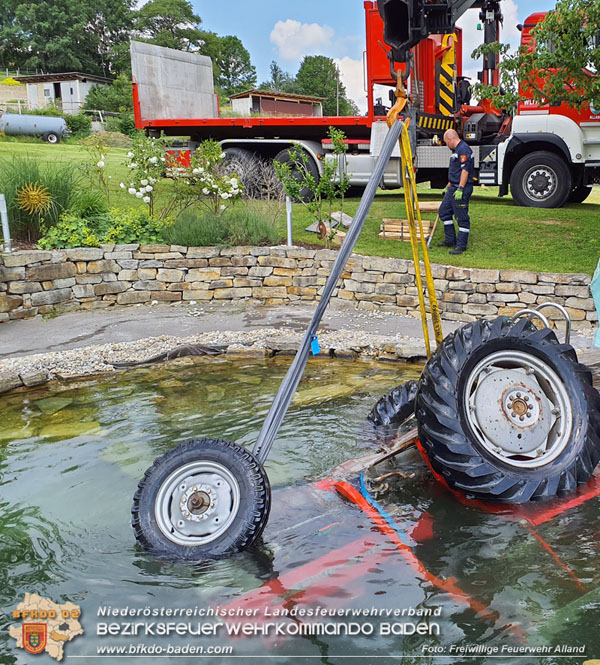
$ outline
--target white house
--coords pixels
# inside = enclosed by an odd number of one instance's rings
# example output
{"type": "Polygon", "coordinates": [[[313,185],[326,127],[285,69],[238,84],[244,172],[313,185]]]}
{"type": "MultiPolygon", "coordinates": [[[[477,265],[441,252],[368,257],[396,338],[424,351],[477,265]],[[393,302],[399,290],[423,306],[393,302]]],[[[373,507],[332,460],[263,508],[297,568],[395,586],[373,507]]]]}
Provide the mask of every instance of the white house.
{"type": "Polygon", "coordinates": [[[31,109],[40,109],[50,104],[62,106],[63,113],[70,114],[77,114],[84,105],[87,96],[92,86],[97,85],[111,85],[113,80],[103,77],[75,72],[14,77],[20,82],[26,84],[28,102],[31,109]]]}

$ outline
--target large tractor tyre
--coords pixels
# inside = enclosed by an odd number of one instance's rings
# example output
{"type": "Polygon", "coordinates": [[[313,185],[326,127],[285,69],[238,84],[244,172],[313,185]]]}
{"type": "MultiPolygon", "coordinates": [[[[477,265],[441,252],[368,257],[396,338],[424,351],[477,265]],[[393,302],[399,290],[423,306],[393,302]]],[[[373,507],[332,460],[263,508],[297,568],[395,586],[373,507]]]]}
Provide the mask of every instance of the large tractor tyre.
{"type": "Polygon", "coordinates": [[[580,185],[571,190],[567,200],[571,203],[582,203],[588,198],[592,191],[592,187],[588,186],[580,185]]]}
{"type": "Polygon", "coordinates": [[[572,185],[572,179],[569,167],[562,158],[553,153],[546,151],[538,151],[522,157],[512,171],[510,182],[512,196],[517,205],[542,208],[557,208],[563,206],[570,194],[572,185]]]}
{"type": "Polygon", "coordinates": [[[136,538],[142,547],[157,556],[192,561],[217,557],[245,550],[259,538],[266,524],[270,509],[271,498],[269,481],[263,467],[250,452],[236,444],[225,440],[204,438],[183,443],[155,460],[140,482],[134,497],[132,512],[132,523],[136,538]]]}
{"type": "Polygon", "coordinates": [[[410,417],[414,415],[415,411],[415,402],[418,385],[417,381],[411,380],[392,389],[390,393],[379,399],[367,417],[367,421],[371,424],[374,429],[383,434],[391,434],[410,417]]]}
{"type": "Polygon", "coordinates": [[[416,408],[420,440],[432,468],[453,488],[479,498],[515,503],[567,495],[589,480],[600,458],[600,396],[593,386],[590,369],[578,363],[573,347],[558,342],[554,333],[547,329],[538,330],[526,319],[511,320],[502,317],[489,321],[480,320],[466,325],[446,338],[427,363],[420,380],[416,408]]]}
{"type": "MultiPolygon", "coordinates": [[[[314,178],[315,184],[318,184],[320,177],[319,169],[315,161],[310,154],[303,150],[298,150],[298,155],[295,159],[289,148],[286,148],[278,153],[273,160],[283,164],[289,164],[292,177],[299,182],[303,179],[305,172],[314,178]]],[[[303,187],[299,193],[301,201],[310,202],[314,197],[314,192],[307,187],[303,187]]]]}

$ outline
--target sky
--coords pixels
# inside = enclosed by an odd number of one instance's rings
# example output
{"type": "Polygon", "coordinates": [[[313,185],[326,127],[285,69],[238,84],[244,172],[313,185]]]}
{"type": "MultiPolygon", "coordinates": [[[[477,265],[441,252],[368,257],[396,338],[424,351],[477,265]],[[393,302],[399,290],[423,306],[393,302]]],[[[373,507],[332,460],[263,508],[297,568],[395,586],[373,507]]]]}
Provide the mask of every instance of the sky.
{"type": "MultiPolygon", "coordinates": [[[[252,62],[257,70],[258,83],[270,79],[270,64],[274,59],[285,70],[295,76],[304,55],[323,55],[333,58],[340,69],[341,77],[350,98],[354,99],[362,111],[366,110],[363,76],[363,52],[365,47],[364,9],[362,0],[304,0],[298,3],[287,0],[258,0],[239,2],[192,0],[195,11],[202,19],[202,27],[223,36],[231,34],[239,37],[250,53],[252,62]]],[[[553,9],[555,0],[503,0],[501,4],[505,20],[501,39],[516,47],[521,37],[515,26],[533,12],[553,9]]],[[[482,32],[476,30],[479,10],[471,9],[457,23],[463,28],[463,55],[469,54],[482,42],[482,32]]],[[[475,77],[479,67],[478,63],[463,58],[463,75],[475,77]]]]}

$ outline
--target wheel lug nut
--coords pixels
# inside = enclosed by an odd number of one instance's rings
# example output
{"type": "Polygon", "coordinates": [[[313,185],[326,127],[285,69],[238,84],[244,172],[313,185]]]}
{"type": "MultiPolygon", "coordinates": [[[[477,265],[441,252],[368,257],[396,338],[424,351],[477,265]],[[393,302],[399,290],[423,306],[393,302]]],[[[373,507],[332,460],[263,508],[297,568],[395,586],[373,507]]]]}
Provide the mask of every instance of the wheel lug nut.
{"type": "Polygon", "coordinates": [[[520,416],[519,419],[520,421],[524,421],[524,416],[520,416]]]}
{"type": "Polygon", "coordinates": [[[517,414],[514,412],[512,412],[511,415],[514,419],[515,418],[517,414]]]}
{"type": "Polygon", "coordinates": [[[526,395],[525,397],[524,395],[524,399],[527,403],[528,402],[530,398],[528,398],[530,397],[526,395]]]}
{"type": "Polygon", "coordinates": [[[521,398],[521,393],[519,392],[517,392],[516,396],[517,398],[521,398]]]}

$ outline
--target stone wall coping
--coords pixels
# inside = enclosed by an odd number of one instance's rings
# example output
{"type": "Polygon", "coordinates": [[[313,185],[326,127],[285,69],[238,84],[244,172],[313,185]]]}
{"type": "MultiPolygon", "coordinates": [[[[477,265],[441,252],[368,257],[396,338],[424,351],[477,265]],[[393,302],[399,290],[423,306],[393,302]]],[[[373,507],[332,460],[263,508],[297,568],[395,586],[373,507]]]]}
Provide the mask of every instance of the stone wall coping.
{"type": "MultiPolygon", "coordinates": [[[[285,245],[270,247],[187,247],[163,244],[133,244],[59,250],[23,250],[0,255],[0,322],[65,311],[157,302],[185,303],[214,300],[254,300],[270,305],[318,299],[338,253],[334,250],[305,248],[285,245]]],[[[523,270],[474,268],[432,264],[431,269],[442,315],[447,319],[466,322],[481,316],[511,315],[522,309],[550,300],[566,307],[576,327],[597,326],[598,317],[590,291],[590,276],[586,274],[537,272],[523,270]]],[[[412,315],[417,313],[418,299],[412,260],[352,254],[332,297],[354,302],[358,309],[391,311],[412,315]]],[[[550,318],[560,318],[558,313],[548,311],[550,318]]]]}

